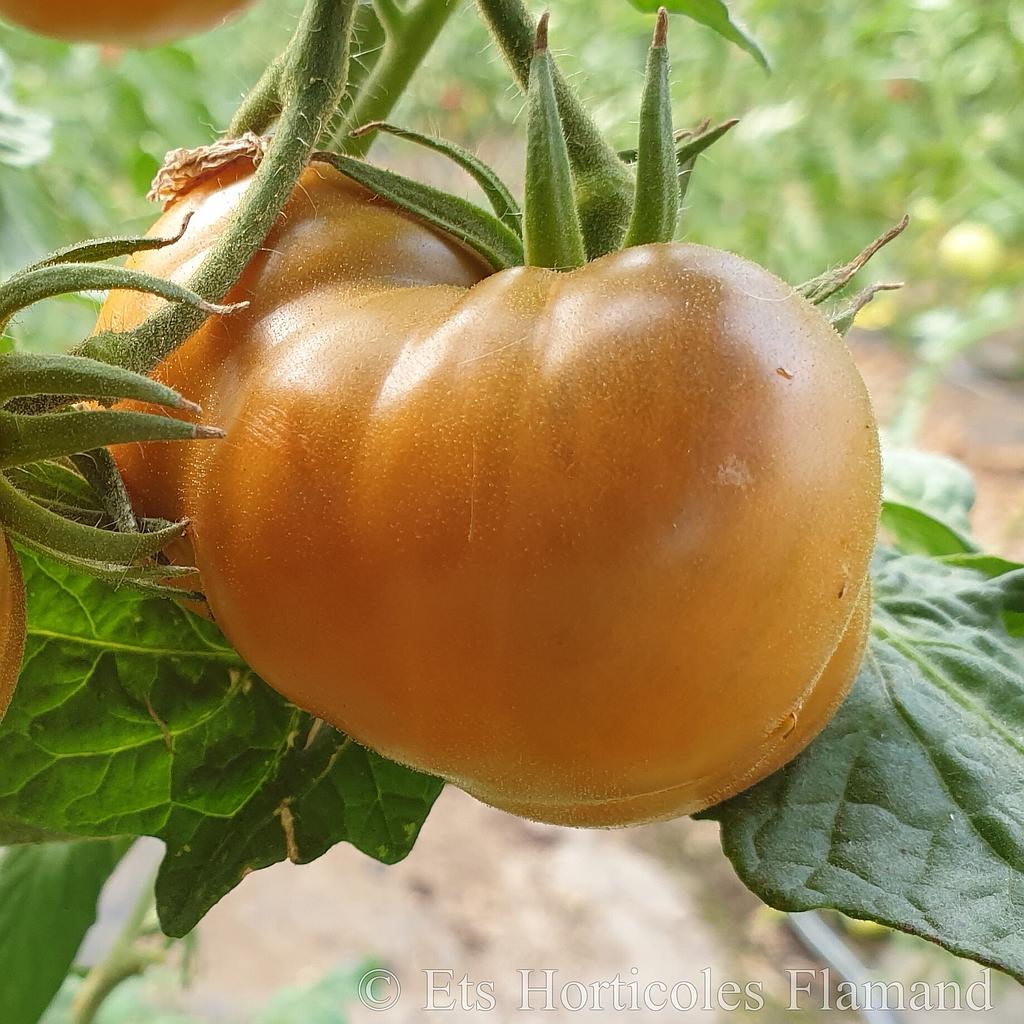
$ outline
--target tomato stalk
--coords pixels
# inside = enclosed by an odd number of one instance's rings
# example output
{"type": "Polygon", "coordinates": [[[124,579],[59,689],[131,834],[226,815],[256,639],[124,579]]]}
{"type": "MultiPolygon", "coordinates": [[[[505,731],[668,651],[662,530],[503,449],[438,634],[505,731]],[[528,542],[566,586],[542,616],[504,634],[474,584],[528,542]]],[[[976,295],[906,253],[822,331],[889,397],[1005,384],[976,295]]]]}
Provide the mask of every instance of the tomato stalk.
{"type": "MultiPolygon", "coordinates": [[[[588,258],[593,259],[621,248],[631,215],[634,192],[633,174],[605,139],[585,107],[556,67],[554,72],[554,88],[565,133],[569,157],[574,175],[578,209],[588,258]]],[[[480,12],[502,50],[517,82],[524,93],[528,91],[536,28],[522,0],[477,0],[480,12]]]]}
{"type": "MultiPolygon", "coordinates": [[[[374,5],[385,35],[384,47],[368,76],[361,85],[345,118],[347,127],[356,127],[368,122],[386,120],[457,6],[458,0],[416,0],[403,9],[393,0],[375,0],[374,5]]],[[[352,134],[343,132],[337,140],[342,151],[357,157],[365,156],[373,142],[373,136],[352,134]]]]}
{"type": "MultiPolygon", "coordinates": [[[[265,109],[275,86],[282,102],[276,132],[254,177],[237,216],[188,284],[199,295],[220,299],[228,293],[265,240],[316,147],[336,113],[347,84],[351,29],[357,0],[308,0],[294,37],[270,75],[257,86],[260,102],[242,106],[251,119],[260,105],[265,109]]],[[[132,332],[96,336],[80,347],[79,353],[144,373],[151,371],[202,325],[207,315],[201,311],[171,306],[156,313],[132,332]]]]}
{"type": "Polygon", "coordinates": [[[848,303],[832,313],[829,318],[831,324],[840,336],[844,336],[848,333],[861,309],[870,303],[878,292],[897,290],[903,287],[903,283],[895,282],[872,284],[859,291],[848,303]]]}
{"type": "Polygon", "coordinates": [[[0,520],[6,533],[16,540],[23,540],[34,546],[57,551],[66,551],[78,558],[110,564],[132,565],[140,560],[154,556],[184,532],[186,523],[166,524],[149,533],[124,534],[100,529],[59,516],[41,506],[19,490],[5,478],[0,475],[0,520]]]}
{"type": "Polygon", "coordinates": [[[151,293],[176,304],[185,304],[201,315],[230,314],[246,304],[225,305],[208,302],[193,290],[156,277],[125,268],[82,263],[45,263],[14,276],[0,288],[0,331],[5,328],[15,313],[44,299],[63,294],[86,291],[103,291],[119,288],[151,293]]]}

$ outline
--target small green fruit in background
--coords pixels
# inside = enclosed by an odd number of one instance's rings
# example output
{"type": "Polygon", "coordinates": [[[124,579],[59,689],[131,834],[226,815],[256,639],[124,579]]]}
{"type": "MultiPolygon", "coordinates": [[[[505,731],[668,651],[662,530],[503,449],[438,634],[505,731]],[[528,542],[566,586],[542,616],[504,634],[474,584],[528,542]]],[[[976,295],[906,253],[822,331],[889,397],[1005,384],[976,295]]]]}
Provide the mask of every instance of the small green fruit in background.
{"type": "Polygon", "coordinates": [[[998,271],[1005,261],[1005,249],[998,235],[987,225],[976,222],[965,221],[952,227],[941,239],[938,249],[940,264],[946,271],[974,281],[984,281],[998,271]]]}

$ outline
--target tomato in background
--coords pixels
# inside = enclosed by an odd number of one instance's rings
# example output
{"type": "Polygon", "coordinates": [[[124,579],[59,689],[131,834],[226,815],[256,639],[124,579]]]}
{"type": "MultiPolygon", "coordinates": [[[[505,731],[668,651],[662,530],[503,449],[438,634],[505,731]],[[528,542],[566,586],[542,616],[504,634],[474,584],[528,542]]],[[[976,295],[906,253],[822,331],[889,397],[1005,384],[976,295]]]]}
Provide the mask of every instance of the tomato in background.
{"type": "Polygon", "coordinates": [[[89,42],[131,47],[148,46],[170,41],[216,27],[228,16],[248,5],[253,0],[86,0],[0,0],[0,19],[43,35],[74,42],[89,42]]]}

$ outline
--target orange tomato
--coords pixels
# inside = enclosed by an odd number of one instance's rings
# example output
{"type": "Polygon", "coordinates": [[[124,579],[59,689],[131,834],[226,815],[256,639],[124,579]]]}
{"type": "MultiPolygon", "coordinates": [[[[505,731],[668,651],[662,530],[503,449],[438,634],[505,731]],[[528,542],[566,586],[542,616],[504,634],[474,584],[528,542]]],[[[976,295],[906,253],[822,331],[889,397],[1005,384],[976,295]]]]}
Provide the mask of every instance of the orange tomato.
{"type": "Polygon", "coordinates": [[[90,42],[124,46],[149,46],[213,28],[230,15],[248,5],[252,0],[92,0],[88,3],[77,0],[0,0],[0,19],[46,36],[77,42],[90,42]]]}
{"type": "Polygon", "coordinates": [[[25,590],[19,561],[8,540],[0,546],[0,720],[4,716],[15,689],[20,671],[25,642],[26,628],[25,590]]]}
{"type": "MultiPolygon", "coordinates": [[[[867,627],[865,580],[879,515],[880,471],[877,429],[866,390],[847,349],[822,316],[789,286],[741,257],[693,244],[650,245],[614,253],[569,274],[525,266],[492,274],[473,254],[322,165],[308,169],[275,230],[231,297],[252,302],[246,312],[211,321],[159,368],[157,376],[204,406],[204,417],[227,430],[227,440],[201,445],[125,445],[115,453],[140,514],[192,519],[192,543],[213,614],[242,655],[283,695],[390,758],[446,778],[487,802],[539,820],[579,825],[619,825],[692,812],[734,794],[788,762],[824,725],[857,673],[867,627]]],[[[219,237],[246,187],[250,167],[239,161],[175,201],[153,230],[168,236],[193,214],[182,241],[132,260],[148,273],[184,281],[219,237]]],[[[113,293],[97,329],[130,329],[160,305],[148,295],[113,293]]]]}

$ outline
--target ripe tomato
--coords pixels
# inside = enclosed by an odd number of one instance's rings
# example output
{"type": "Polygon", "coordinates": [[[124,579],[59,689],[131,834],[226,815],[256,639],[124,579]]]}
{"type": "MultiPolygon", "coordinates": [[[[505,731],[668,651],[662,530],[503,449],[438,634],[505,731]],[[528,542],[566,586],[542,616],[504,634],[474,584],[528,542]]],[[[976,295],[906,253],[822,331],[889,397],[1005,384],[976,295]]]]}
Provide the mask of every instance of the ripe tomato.
{"type": "MultiPolygon", "coordinates": [[[[141,514],[191,518],[195,554],[214,616],[244,657],[282,694],[386,755],[449,780],[487,802],[539,820],[584,825],[618,825],[691,812],[739,791],[791,759],[820,729],[852,683],[866,633],[866,575],[879,510],[880,468],[876,426],[864,385],[844,344],[812,307],[769,272],[734,255],[690,243],[646,246],[606,256],[570,274],[524,267],[491,274],[471,254],[322,165],[308,169],[272,236],[231,297],[252,301],[246,312],[210,322],[160,368],[157,375],[203,405],[206,418],[228,430],[226,441],[200,446],[127,445],[115,453],[141,514]]],[[[237,163],[175,201],[154,230],[169,235],[194,214],[180,243],[136,257],[133,265],[160,276],[185,279],[220,234],[246,186],[248,167],[237,163]]],[[[97,328],[126,329],[142,321],[159,300],[114,292],[97,328]]]]}
{"type": "Polygon", "coordinates": [[[0,0],[0,18],[43,35],[76,42],[91,42],[125,46],[147,46],[179,38],[216,26],[227,16],[248,5],[251,0],[90,0],[0,0]]]}
{"type": "Polygon", "coordinates": [[[24,648],[26,623],[25,614],[25,593],[20,564],[10,542],[6,540],[0,547],[0,720],[4,716],[16,686],[20,670],[24,648]]]}

